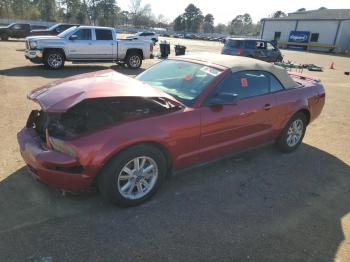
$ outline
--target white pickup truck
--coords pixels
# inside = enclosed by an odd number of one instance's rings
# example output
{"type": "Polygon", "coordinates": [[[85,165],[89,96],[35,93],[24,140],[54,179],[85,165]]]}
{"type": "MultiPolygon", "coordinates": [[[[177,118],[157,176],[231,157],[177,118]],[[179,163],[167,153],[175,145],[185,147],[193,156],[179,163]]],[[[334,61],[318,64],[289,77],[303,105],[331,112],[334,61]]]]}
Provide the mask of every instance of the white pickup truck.
{"type": "Polygon", "coordinates": [[[123,39],[118,39],[114,29],[107,27],[85,26],[74,26],[56,36],[32,36],[26,38],[26,44],[25,57],[34,63],[44,64],[48,69],[61,69],[64,65],[65,61],[80,62],[108,62],[125,63],[131,68],[135,69],[140,67],[143,59],[148,59],[153,58],[153,42],[149,41],[139,41],[123,39]]]}

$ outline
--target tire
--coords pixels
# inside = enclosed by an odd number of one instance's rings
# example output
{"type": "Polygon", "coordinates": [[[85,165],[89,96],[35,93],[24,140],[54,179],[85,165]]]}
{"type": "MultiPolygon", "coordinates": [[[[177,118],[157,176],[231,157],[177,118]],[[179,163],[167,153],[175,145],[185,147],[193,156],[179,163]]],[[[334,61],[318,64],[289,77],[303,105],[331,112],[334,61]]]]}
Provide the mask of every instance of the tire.
{"type": "Polygon", "coordinates": [[[48,51],[44,56],[43,62],[46,67],[51,70],[57,70],[63,68],[65,62],[65,58],[63,53],[59,51],[54,50],[52,51],[48,51]]]}
{"type": "Polygon", "coordinates": [[[143,203],[151,198],[156,192],[166,176],[167,170],[167,162],[163,153],[156,147],[145,144],[141,144],[130,147],[118,154],[107,163],[98,177],[98,186],[101,193],[104,198],[110,201],[118,206],[125,207],[135,206],[143,203]],[[139,172],[135,166],[135,161],[139,161],[139,172]],[[153,168],[146,171],[152,164],[153,168]],[[145,161],[143,165],[146,168],[142,168],[143,159],[145,161]]]}
{"type": "Polygon", "coordinates": [[[0,36],[2,41],[8,41],[9,38],[7,34],[6,33],[2,33],[4,34],[0,34],[2,35],[0,36]]]}
{"type": "Polygon", "coordinates": [[[125,60],[125,62],[128,66],[129,68],[133,69],[137,69],[141,67],[142,63],[142,57],[139,53],[135,52],[130,52],[132,53],[127,54],[127,56],[125,60]]]}
{"type": "Polygon", "coordinates": [[[279,137],[277,138],[276,143],[277,146],[280,151],[285,153],[289,153],[297,149],[301,143],[305,134],[307,123],[307,119],[304,113],[299,112],[294,115],[288,122],[279,137]]]}

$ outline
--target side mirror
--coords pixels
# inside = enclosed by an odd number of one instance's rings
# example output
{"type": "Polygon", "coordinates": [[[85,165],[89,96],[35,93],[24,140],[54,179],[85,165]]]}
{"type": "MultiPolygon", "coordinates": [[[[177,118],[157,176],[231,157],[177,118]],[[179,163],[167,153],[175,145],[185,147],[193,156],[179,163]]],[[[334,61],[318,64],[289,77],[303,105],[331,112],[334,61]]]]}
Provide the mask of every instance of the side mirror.
{"type": "Polygon", "coordinates": [[[239,99],[238,94],[228,93],[221,93],[217,94],[209,100],[209,105],[233,105],[237,104],[237,103],[239,99]]]}
{"type": "Polygon", "coordinates": [[[76,35],[72,35],[72,37],[71,35],[69,39],[73,41],[78,39],[78,36],[76,35]]]}

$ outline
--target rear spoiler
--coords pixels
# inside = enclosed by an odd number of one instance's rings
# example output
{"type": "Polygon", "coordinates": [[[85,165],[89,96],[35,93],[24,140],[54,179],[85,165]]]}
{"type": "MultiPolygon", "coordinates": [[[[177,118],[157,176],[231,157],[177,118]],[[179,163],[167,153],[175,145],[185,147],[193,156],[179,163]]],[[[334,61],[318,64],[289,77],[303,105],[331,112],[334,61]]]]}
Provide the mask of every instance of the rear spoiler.
{"type": "Polygon", "coordinates": [[[292,72],[288,72],[288,73],[294,80],[298,80],[298,79],[303,81],[314,82],[318,83],[321,82],[320,78],[315,77],[311,76],[301,75],[303,74],[292,72]]]}

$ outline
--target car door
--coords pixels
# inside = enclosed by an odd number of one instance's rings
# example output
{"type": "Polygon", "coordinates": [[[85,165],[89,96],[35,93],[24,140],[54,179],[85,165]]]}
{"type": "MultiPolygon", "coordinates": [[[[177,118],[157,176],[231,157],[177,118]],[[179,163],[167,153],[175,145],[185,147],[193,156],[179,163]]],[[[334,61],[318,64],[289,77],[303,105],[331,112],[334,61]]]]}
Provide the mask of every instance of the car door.
{"type": "Polygon", "coordinates": [[[274,62],[276,61],[278,56],[279,56],[279,52],[278,49],[275,48],[270,42],[266,42],[267,61],[270,62],[274,62]]]}
{"type": "Polygon", "coordinates": [[[96,27],[95,32],[95,39],[93,44],[94,46],[94,55],[96,60],[112,60],[113,58],[113,49],[114,41],[112,33],[112,30],[108,29],[97,29],[96,27]]]}
{"type": "Polygon", "coordinates": [[[266,42],[264,41],[256,41],[256,54],[255,58],[265,61],[268,61],[268,58],[266,46],[266,42]]]}
{"type": "Polygon", "coordinates": [[[87,28],[81,28],[83,29],[79,29],[72,34],[68,39],[67,47],[68,51],[68,58],[71,60],[86,60],[91,59],[95,56],[93,55],[94,51],[94,47],[92,44],[92,30],[87,28]]]}
{"type": "Polygon", "coordinates": [[[200,155],[201,161],[207,161],[213,158],[255,146],[271,139],[274,135],[273,125],[277,115],[276,109],[273,107],[276,103],[276,99],[274,94],[270,93],[270,78],[269,73],[262,71],[241,71],[229,75],[221,82],[207,100],[205,104],[201,109],[201,126],[200,149],[200,155]],[[228,93],[237,94],[239,99],[236,104],[224,105],[210,105],[210,99],[220,93],[228,93]]]}
{"type": "Polygon", "coordinates": [[[11,36],[15,38],[21,38],[25,37],[26,33],[25,26],[24,24],[17,24],[13,25],[10,29],[12,31],[11,36]]]}

